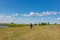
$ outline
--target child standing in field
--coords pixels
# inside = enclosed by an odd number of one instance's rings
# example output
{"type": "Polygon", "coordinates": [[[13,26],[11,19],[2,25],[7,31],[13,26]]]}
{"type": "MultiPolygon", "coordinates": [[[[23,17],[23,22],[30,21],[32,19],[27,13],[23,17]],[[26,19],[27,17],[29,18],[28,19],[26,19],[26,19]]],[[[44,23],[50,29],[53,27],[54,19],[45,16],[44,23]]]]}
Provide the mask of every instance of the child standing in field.
{"type": "Polygon", "coordinates": [[[30,25],[30,29],[32,29],[33,24],[31,22],[30,25]]]}

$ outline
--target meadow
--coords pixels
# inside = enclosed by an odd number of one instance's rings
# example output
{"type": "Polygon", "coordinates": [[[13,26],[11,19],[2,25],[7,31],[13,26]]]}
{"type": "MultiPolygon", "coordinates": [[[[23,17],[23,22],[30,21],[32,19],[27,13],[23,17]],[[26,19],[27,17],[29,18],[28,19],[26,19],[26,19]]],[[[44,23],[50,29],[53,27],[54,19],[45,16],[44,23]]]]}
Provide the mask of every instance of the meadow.
{"type": "Polygon", "coordinates": [[[32,29],[30,29],[29,25],[27,25],[29,26],[25,25],[21,27],[10,27],[4,28],[0,28],[0,40],[60,40],[60,25],[34,25],[32,29]]]}

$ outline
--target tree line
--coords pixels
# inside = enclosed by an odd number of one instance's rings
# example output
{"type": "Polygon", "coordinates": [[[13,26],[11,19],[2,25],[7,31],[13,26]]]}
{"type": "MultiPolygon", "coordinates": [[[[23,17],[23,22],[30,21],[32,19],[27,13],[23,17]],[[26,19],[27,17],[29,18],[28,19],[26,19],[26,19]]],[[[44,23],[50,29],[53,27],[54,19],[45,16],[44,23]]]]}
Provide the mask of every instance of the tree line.
{"type": "MultiPolygon", "coordinates": [[[[41,22],[43,23],[33,24],[36,25],[52,25],[48,22],[41,22]]],[[[57,23],[54,23],[54,25],[57,25],[57,23]]]]}

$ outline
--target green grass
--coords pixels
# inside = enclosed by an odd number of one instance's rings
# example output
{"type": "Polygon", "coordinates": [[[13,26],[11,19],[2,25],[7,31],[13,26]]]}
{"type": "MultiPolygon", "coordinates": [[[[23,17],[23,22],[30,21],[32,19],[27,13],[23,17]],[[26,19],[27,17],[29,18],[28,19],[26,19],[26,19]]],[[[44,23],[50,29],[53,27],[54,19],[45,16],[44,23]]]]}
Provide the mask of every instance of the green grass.
{"type": "Polygon", "coordinates": [[[43,26],[35,26],[31,29],[30,30],[29,26],[17,27],[12,27],[4,28],[0,28],[0,40],[60,40],[60,25],[43,25],[45,26],[41,25],[43,26]]]}
{"type": "Polygon", "coordinates": [[[29,26],[29,24],[7,24],[8,27],[20,27],[29,26]]]}

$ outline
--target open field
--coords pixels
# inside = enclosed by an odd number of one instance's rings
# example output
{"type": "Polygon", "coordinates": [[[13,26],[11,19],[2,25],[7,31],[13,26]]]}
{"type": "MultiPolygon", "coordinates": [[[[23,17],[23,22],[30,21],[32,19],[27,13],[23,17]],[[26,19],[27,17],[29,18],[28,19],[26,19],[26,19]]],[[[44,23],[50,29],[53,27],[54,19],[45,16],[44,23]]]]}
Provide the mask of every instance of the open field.
{"type": "Polygon", "coordinates": [[[30,30],[29,26],[19,27],[12,27],[4,28],[0,28],[0,40],[60,40],[60,25],[44,25],[40,26],[35,26],[31,29],[30,30]]]}

